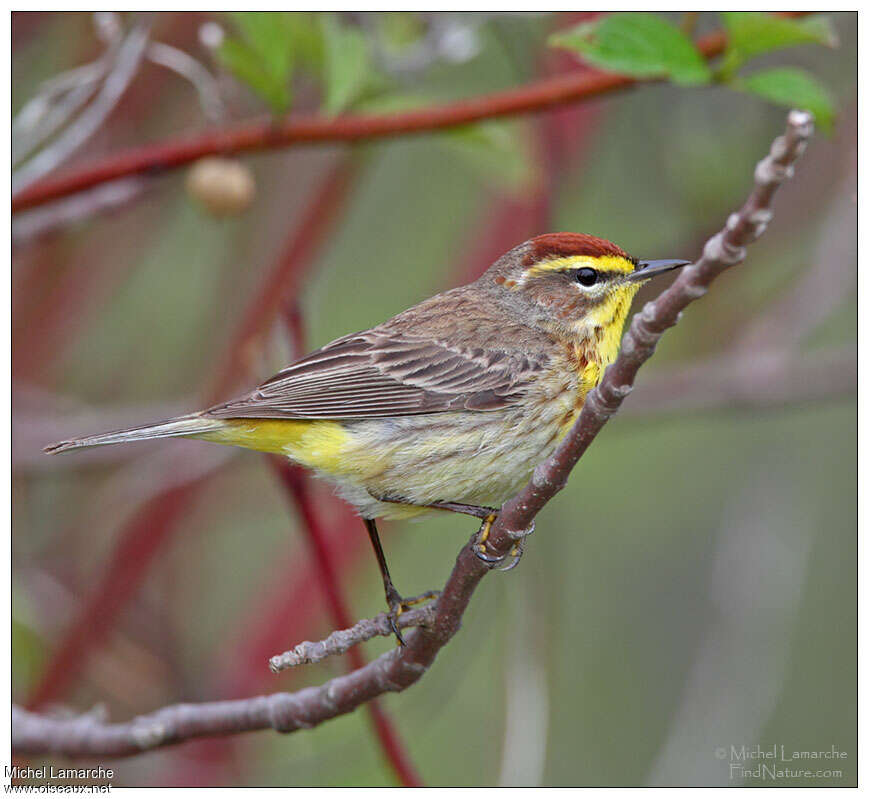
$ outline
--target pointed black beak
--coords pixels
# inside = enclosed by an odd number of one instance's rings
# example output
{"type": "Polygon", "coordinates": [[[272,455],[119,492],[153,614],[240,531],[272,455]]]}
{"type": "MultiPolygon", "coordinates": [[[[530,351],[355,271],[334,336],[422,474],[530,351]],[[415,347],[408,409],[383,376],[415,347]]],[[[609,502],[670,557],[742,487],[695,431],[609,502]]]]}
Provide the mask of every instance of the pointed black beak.
{"type": "Polygon", "coordinates": [[[639,261],[635,271],[627,276],[627,281],[644,281],[669,271],[682,267],[691,263],[691,261],[675,259],[665,259],[661,260],[651,260],[639,261]]]}

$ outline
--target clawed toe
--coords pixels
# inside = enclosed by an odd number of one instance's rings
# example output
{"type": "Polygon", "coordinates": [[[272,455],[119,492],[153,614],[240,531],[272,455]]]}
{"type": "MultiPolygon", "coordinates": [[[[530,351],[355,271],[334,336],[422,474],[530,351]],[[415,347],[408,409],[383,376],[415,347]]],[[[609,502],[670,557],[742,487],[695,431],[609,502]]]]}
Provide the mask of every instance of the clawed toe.
{"type": "Polygon", "coordinates": [[[475,538],[472,548],[474,555],[483,562],[492,567],[499,566],[509,558],[507,565],[500,567],[498,571],[510,571],[517,566],[524,552],[524,539],[534,531],[534,522],[530,525],[528,529],[515,536],[516,542],[509,552],[503,555],[490,554],[488,549],[487,542],[491,528],[497,516],[493,514],[484,520],[475,538]]]}
{"type": "Polygon", "coordinates": [[[391,607],[388,616],[388,621],[389,619],[391,629],[400,647],[406,646],[406,642],[400,631],[397,622],[398,617],[401,612],[401,607],[391,607]]]}
{"type": "Polygon", "coordinates": [[[408,598],[404,598],[395,591],[388,596],[389,611],[388,618],[392,630],[400,646],[406,646],[406,642],[400,631],[398,624],[398,617],[412,607],[423,603],[427,601],[437,599],[440,595],[440,591],[435,590],[431,590],[419,595],[408,598]]]}
{"type": "Polygon", "coordinates": [[[509,553],[510,561],[507,565],[501,567],[497,570],[504,572],[513,570],[519,563],[524,553],[524,541],[522,540],[516,543],[509,553]]]}

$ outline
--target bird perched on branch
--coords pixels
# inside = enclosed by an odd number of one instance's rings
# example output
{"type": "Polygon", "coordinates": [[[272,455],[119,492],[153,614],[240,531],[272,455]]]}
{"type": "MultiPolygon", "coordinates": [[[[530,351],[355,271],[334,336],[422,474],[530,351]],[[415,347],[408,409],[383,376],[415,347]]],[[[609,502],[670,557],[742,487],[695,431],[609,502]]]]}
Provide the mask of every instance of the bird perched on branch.
{"type": "Polygon", "coordinates": [[[643,281],[689,263],[683,260],[639,261],[608,240],[582,234],[554,233],[535,237],[504,254],[476,282],[441,293],[366,331],[345,336],[300,359],[243,396],[199,412],[150,425],[60,442],[45,448],[51,453],[92,446],[168,437],[190,437],[283,455],[329,480],[363,518],[378,560],[396,633],[395,619],[408,604],[392,583],[375,524],[375,518],[404,518],[435,510],[464,513],[483,519],[474,551],[487,562],[486,537],[500,505],[526,482],[535,466],[550,454],[578,417],[587,393],[599,382],[606,367],[615,359],[631,302],[643,281]]]}

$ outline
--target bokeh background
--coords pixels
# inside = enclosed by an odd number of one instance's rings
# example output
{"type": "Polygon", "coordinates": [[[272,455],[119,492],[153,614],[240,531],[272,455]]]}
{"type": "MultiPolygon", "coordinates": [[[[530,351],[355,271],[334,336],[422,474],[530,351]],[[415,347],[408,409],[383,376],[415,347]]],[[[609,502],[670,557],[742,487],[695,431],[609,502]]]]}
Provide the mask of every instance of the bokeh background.
{"type": "MultiPolygon", "coordinates": [[[[63,713],[105,705],[112,719],[125,719],[169,703],[233,698],[317,684],[347,667],[341,658],[274,677],[266,658],[333,629],[310,545],[298,513],[261,455],[195,442],[169,442],[47,458],[40,447],[58,438],[141,422],[200,407],[215,390],[225,396],[273,373],[303,344],[311,349],[349,331],[363,329],[444,288],[471,279],[503,251],[544,230],[575,230],[608,237],[641,257],[693,257],[749,190],[754,165],[783,127],[785,111],[734,91],[652,84],[551,112],[449,134],[390,139],[364,145],[285,148],[238,158],[255,179],[256,195],[246,212],[217,218],[185,190],[185,169],[128,183],[128,198],[72,214],[16,215],[13,230],[13,640],[13,701],[63,713]],[[239,345],[240,325],[263,295],[269,318],[239,345]]],[[[856,785],[856,152],[856,14],[837,14],[838,48],[803,47],[768,57],[767,62],[803,65],[829,87],[839,107],[835,133],[816,139],[778,199],[776,219],[746,260],[692,307],[640,375],[638,388],[574,471],[567,489],[545,508],[519,569],[484,580],[457,635],[419,685],[382,701],[422,779],[429,785],[769,785],[730,773],[730,746],[847,752],[835,775],[787,784],[856,785]],[[824,366],[823,377],[788,381],[792,368],[824,366]],[[693,380],[707,371],[718,381],[703,395],[693,380]]],[[[363,15],[344,19],[367,36],[383,73],[407,95],[444,101],[496,91],[584,66],[545,47],[547,34],[576,15],[363,15]]],[[[112,763],[116,785],[394,785],[364,709],[315,729],[286,736],[266,732],[183,745],[112,763]]],[[[151,19],[150,37],[195,57],[217,78],[224,121],[209,121],[190,82],[146,60],[98,130],[62,166],[72,166],[121,149],[263,114],[263,104],[219,68],[202,32],[233,24],[221,15],[165,13],[151,19]]],[[[91,14],[13,14],[13,113],[38,92],[43,81],[99,57],[105,48],[91,14]]],[[[384,526],[385,546],[398,587],[409,594],[442,585],[474,523],[458,517],[384,526]]],[[[361,524],[320,485],[311,489],[354,618],[381,611],[380,579],[361,524]]],[[[318,109],[318,86],[302,79],[291,114],[318,109]]],[[[98,22],[127,31],[135,21],[121,16],[98,22]]],[[[720,25],[715,14],[695,20],[699,33],[720,25]]],[[[383,639],[364,646],[368,658],[392,645],[383,639]]]]}

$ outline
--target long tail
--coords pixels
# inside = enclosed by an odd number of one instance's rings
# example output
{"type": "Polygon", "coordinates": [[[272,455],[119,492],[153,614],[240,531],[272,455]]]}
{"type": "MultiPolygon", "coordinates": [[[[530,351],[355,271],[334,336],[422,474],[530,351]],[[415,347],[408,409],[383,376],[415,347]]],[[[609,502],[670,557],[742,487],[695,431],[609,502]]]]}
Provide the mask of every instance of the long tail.
{"type": "Polygon", "coordinates": [[[57,442],[45,447],[44,452],[54,454],[74,449],[143,440],[173,437],[193,436],[220,429],[225,425],[223,421],[196,414],[193,414],[152,424],[57,442]]]}

